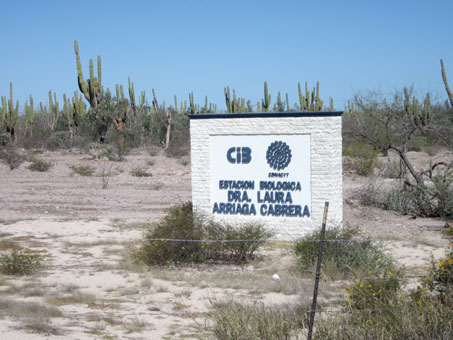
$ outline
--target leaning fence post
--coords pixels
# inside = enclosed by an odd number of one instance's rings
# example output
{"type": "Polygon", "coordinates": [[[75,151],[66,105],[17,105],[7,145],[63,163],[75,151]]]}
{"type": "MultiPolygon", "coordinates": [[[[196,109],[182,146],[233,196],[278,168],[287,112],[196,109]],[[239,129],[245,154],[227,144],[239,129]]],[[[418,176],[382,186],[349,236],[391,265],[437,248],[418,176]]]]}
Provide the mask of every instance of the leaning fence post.
{"type": "Polygon", "coordinates": [[[329,202],[325,202],[324,213],[321,231],[320,243],[318,252],[318,256],[315,281],[312,304],[310,312],[309,330],[307,340],[311,340],[312,338],[313,328],[317,305],[317,299],[320,275],[322,256],[324,242],[326,225],[329,202]]]}

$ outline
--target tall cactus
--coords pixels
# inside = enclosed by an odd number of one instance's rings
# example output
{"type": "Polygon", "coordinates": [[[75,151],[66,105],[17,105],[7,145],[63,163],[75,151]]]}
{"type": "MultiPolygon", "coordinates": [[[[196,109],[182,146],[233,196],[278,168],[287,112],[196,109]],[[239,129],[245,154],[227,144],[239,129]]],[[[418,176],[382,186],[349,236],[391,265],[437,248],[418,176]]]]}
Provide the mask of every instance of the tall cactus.
{"type": "Polygon", "coordinates": [[[441,65],[441,71],[443,80],[446,90],[448,98],[452,107],[453,107],[453,95],[449,86],[447,79],[447,77],[444,65],[442,58],[440,61],[441,65]]]}
{"type": "Polygon", "coordinates": [[[72,105],[71,104],[70,100],[66,96],[66,94],[63,94],[63,113],[66,117],[69,134],[70,139],[72,140],[75,134],[75,132],[77,125],[77,118],[72,105]]]}
{"type": "Polygon", "coordinates": [[[286,93],[286,107],[288,113],[290,111],[290,107],[288,93],[286,93]]]}
{"type": "Polygon", "coordinates": [[[193,114],[198,113],[197,109],[194,102],[194,96],[192,91],[190,94],[189,92],[189,105],[190,113],[193,114]]]}
{"type": "Polygon", "coordinates": [[[279,90],[277,97],[276,111],[279,112],[283,112],[284,110],[283,101],[282,103],[281,96],[280,92],[279,90]]]}
{"type": "Polygon", "coordinates": [[[50,89],[48,95],[49,97],[49,111],[47,115],[46,115],[48,126],[51,131],[54,131],[55,128],[60,115],[59,108],[59,104],[56,97],[56,93],[55,92],[52,99],[52,92],[50,89]]]}
{"type": "Polygon", "coordinates": [[[18,117],[19,103],[17,100],[16,105],[14,108],[13,93],[12,82],[10,82],[10,98],[7,103],[6,97],[2,97],[2,109],[3,123],[7,131],[10,135],[11,142],[15,142],[16,138],[16,126],[18,121],[18,117]]]}
{"type": "Polygon", "coordinates": [[[128,89],[130,101],[131,108],[133,113],[137,114],[137,109],[135,97],[134,83],[132,82],[131,81],[129,76],[128,78],[128,89]]]}
{"type": "Polygon", "coordinates": [[[24,111],[25,111],[25,123],[24,136],[27,136],[26,135],[29,130],[29,136],[33,138],[33,131],[35,122],[34,105],[32,97],[30,93],[29,98],[29,104],[26,100],[24,111]]]}
{"type": "Polygon", "coordinates": [[[422,107],[417,98],[413,97],[411,102],[409,90],[406,88],[404,88],[404,110],[407,116],[417,128],[421,131],[423,131],[425,127],[429,124],[431,116],[431,104],[430,95],[431,94],[427,93],[422,107]]]}
{"type": "Polygon", "coordinates": [[[81,96],[80,97],[77,91],[74,92],[74,98],[73,96],[72,101],[73,111],[74,111],[77,118],[77,121],[82,121],[80,120],[84,119],[86,112],[86,105],[81,96]]]}
{"type": "Polygon", "coordinates": [[[270,105],[271,101],[271,96],[272,95],[268,94],[268,88],[267,81],[265,81],[264,84],[264,97],[262,101],[262,111],[265,112],[269,112],[270,105]]]}
{"type": "Polygon", "coordinates": [[[90,105],[91,108],[95,108],[99,105],[102,100],[103,92],[102,82],[101,80],[102,76],[101,65],[101,58],[99,55],[97,58],[97,77],[94,76],[94,70],[93,61],[94,60],[90,59],[89,64],[89,78],[85,81],[80,60],[79,51],[77,40],[74,40],[74,49],[76,57],[76,62],[78,77],[78,82],[79,88],[90,105]]]}
{"type": "Polygon", "coordinates": [[[231,97],[230,92],[229,86],[228,86],[224,88],[225,101],[226,101],[227,112],[232,113],[233,111],[233,105],[231,97]]]}
{"type": "Polygon", "coordinates": [[[176,94],[174,94],[174,108],[176,113],[179,113],[178,108],[178,103],[176,94]]]}
{"type": "Polygon", "coordinates": [[[0,109],[0,121],[3,125],[4,120],[6,116],[7,110],[7,102],[6,97],[2,96],[1,99],[1,103],[2,105],[0,109]]]}

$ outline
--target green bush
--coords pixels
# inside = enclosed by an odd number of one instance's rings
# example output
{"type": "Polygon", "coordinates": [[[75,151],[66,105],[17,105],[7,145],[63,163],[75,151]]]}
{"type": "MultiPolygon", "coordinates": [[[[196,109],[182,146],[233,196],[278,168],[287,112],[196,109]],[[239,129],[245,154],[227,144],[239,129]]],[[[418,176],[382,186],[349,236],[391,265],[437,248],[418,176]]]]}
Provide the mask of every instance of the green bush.
{"type": "Polygon", "coordinates": [[[28,168],[29,170],[39,172],[45,172],[49,170],[52,165],[50,162],[47,162],[43,160],[35,158],[33,158],[31,162],[33,163],[28,166],[28,168]]]}
{"type": "Polygon", "coordinates": [[[253,258],[257,248],[265,242],[271,235],[262,225],[251,224],[238,227],[221,224],[204,218],[193,212],[191,201],[171,208],[168,213],[154,228],[145,235],[145,239],[135,254],[135,260],[151,265],[159,265],[208,262],[210,261],[245,262],[253,258]],[[225,242],[210,242],[205,240],[228,240],[225,242]],[[182,241],[171,241],[165,239],[174,239],[182,241]]]}
{"type": "MultiPolygon", "coordinates": [[[[385,271],[393,267],[393,261],[390,256],[386,255],[383,250],[381,245],[366,239],[357,239],[358,234],[357,231],[338,228],[326,229],[325,237],[326,241],[323,248],[323,263],[332,263],[338,273],[345,275],[355,272],[366,273],[377,273],[385,271]]],[[[321,232],[317,231],[304,237],[295,243],[294,250],[297,257],[302,268],[311,268],[315,266],[318,257],[319,241],[321,237],[321,232]]]]}
{"type": "MultiPolygon", "coordinates": [[[[317,323],[316,328],[315,339],[405,339],[423,340],[428,339],[448,339],[453,332],[453,289],[445,289],[442,294],[438,294],[436,286],[429,286],[430,282],[439,282],[443,280],[438,274],[442,271],[442,261],[425,281],[423,285],[408,291],[401,286],[403,279],[400,271],[390,271],[382,275],[353,281],[347,288],[349,299],[344,302],[346,312],[321,319],[317,323]]],[[[443,264],[446,273],[449,255],[443,264]]]]}
{"type": "Polygon", "coordinates": [[[402,214],[411,214],[416,216],[431,217],[449,217],[453,216],[453,180],[443,176],[433,176],[431,185],[422,187],[420,186],[408,186],[401,182],[395,183],[390,187],[385,185],[381,182],[375,181],[371,181],[360,189],[355,191],[355,197],[364,205],[376,206],[382,209],[396,211],[402,214]]]}
{"type": "Polygon", "coordinates": [[[0,147],[5,147],[9,143],[11,139],[9,134],[8,133],[4,133],[0,132],[0,147]]]}
{"type": "Polygon", "coordinates": [[[359,279],[347,286],[346,291],[349,295],[348,304],[348,308],[353,311],[358,310],[364,310],[373,306],[373,308],[382,308],[392,304],[398,299],[398,294],[402,284],[402,274],[401,270],[390,269],[389,271],[384,272],[382,276],[370,276],[364,279],[359,279]]]}
{"type": "Polygon", "coordinates": [[[70,167],[73,171],[81,176],[85,176],[89,177],[94,175],[95,171],[95,168],[88,165],[72,165],[74,166],[70,166],[70,167]]]}
{"type": "Polygon", "coordinates": [[[262,304],[245,305],[231,301],[229,302],[218,302],[213,304],[214,309],[210,316],[213,321],[213,325],[207,329],[216,340],[249,340],[256,339],[273,340],[298,339],[295,334],[297,330],[303,328],[305,322],[304,313],[308,308],[272,307],[267,307],[262,304]]]}
{"type": "Polygon", "coordinates": [[[379,152],[375,150],[371,147],[365,144],[359,143],[354,143],[347,146],[343,149],[343,155],[350,158],[345,158],[344,166],[346,171],[351,171],[361,176],[370,176],[373,172],[378,163],[378,158],[379,152]]]}
{"type": "Polygon", "coordinates": [[[450,252],[446,258],[442,259],[437,263],[433,262],[431,271],[429,276],[425,280],[425,284],[430,290],[434,290],[438,292],[442,295],[448,290],[453,291],[453,252],[450,252]]]}
{"type": "Polygon", "coordinates": [[[153,174],[149,173],[145,170],[141,168],[137,167],[134,167],[130,172],[131,175],[135,177],[151,177],[152,175],[153,174]]]}
{"type": "Polygon", "coordinates": [[[1,160],[10,167],[10,170],[13,170],[17,168],[24,162],[25,158],[22,154],[20,154],[14,146],[10,145],[9,145],[4,148],[0,150],[0,160],[1,160]]]}
{"type": "Polygon", "coordinates": [[[430,144],[427,137],[423,136],[413,136],[409,141],[408,146],[408,150],[411,151],[418,151],[418,152],[422,151],[425,147],[429,146],[430,144]]]}
{"type": "Polygon", "coordinates": [[[23,252],[24,251],[14,249],[10,254],[0,256],[0,267],[1,271],[5,274],[12,275],[24,275],[33,273],[41,264],[40,256],[28,254],[23,252]]]}

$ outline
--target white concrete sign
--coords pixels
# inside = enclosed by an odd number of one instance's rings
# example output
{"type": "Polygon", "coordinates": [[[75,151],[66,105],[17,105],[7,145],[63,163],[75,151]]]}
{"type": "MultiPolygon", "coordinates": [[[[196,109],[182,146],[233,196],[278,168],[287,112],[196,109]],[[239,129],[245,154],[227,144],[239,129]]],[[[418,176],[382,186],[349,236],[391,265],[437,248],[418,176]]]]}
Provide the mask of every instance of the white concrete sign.
{"type": "Polygon", "coordinates": [[[192,201],[194,209],[198,212],[217,221],[237,226],[249,223],[260,223],[273,232],[276,239],[293,239],[309,233],[321,227],[325,201],[329,201],[328,226],[341,226],[343,214],[342,183],[342,157],[341,112],[285,112],[283,113],[249,113],[197,114],[190,115],[192,201]]]}
{"type": "Polygon", "coordinates": [[[310,218],[311,206],[310,143],[310,135],[304,134],[282,134],[280,135],[237,135],[233,136],[217,135],[210,135],[211,199],[212,214],[219,215],[263,216],[277,218],[287,217],[300,218],[310,218]]]}

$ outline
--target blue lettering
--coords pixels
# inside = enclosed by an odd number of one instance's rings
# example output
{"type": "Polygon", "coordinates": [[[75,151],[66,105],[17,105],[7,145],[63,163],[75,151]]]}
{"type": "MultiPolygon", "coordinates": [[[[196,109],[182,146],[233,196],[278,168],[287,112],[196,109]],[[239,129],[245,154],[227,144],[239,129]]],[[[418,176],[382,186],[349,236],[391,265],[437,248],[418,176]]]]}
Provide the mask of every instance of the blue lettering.
{"type": "Polygon", "coordinates": [[[309,209],[307,205],[305,205],[303,215],[303,217],[308,216],[306,217],[310,217],[310,214],[309,209]]]}
{"type": "Polygon", "coordinates": [[[235,151],[235,147],[231,147],[227,152],[227,159],[230,163],[235,164],[236,162],[236,160],[232,157],[232,153],[235,151]]]}

